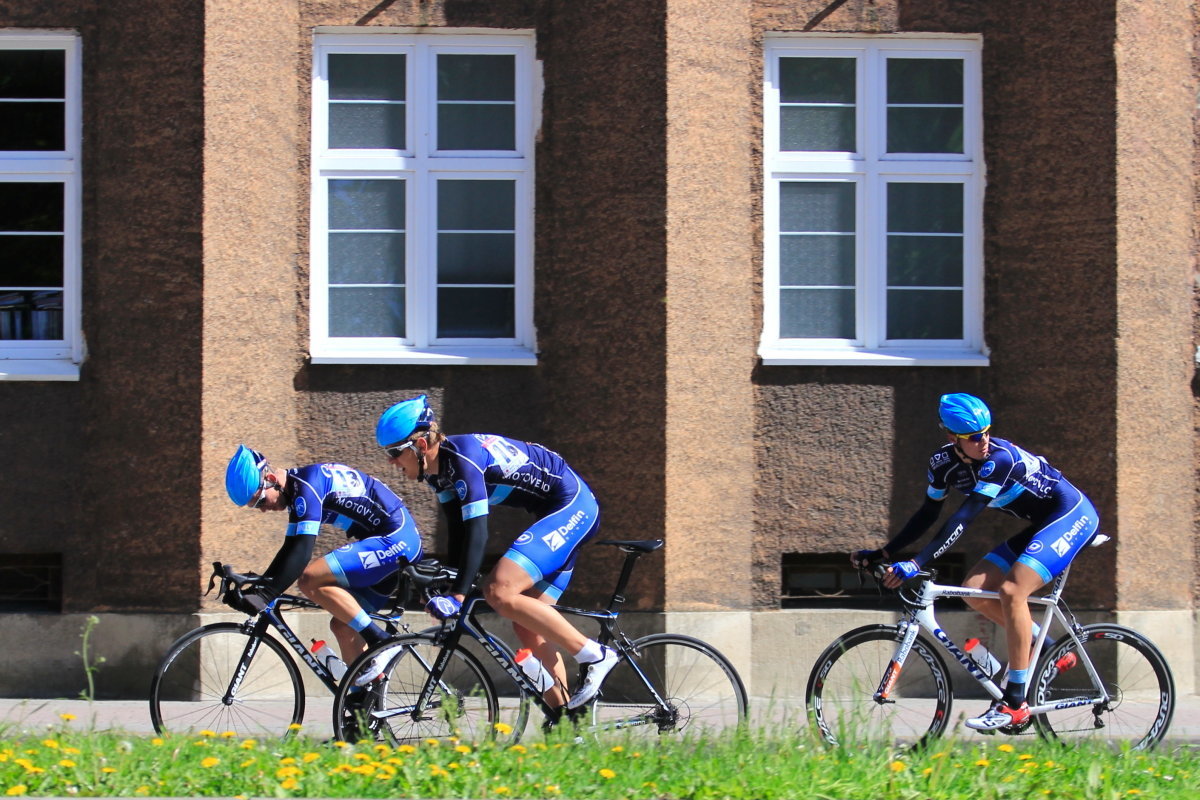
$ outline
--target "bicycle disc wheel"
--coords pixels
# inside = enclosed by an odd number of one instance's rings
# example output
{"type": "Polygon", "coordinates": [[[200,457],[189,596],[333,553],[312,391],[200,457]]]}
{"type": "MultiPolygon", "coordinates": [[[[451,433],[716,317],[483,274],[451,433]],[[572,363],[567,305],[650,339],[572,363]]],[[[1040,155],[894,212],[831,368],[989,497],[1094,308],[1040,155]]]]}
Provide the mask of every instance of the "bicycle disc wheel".
{"type": "Polygon", "coordinates": [[[747,694],[738,673],[728,659],[705,642],[683,635],[653,634],[634,641],[633,663],[624,657],[604,679],[592,707],[591,722],[597,731],[622,730],[634,735],[651,735],[724,730],[745,722],[747,711],[747,694]],[[665,702],[659,705],[647,681],[665,702]]]}
{"type": "MultiPolygon", "coordinates": [[[[460,648],[454,650],[427,706],[420,713],[416,712],[417,701],[427,684],[431,671],[443,648],[431,635],[409,634],[378,643],[357,659],[341,681],[334,703],[334,729],[338,738],[347,741],[369,738],[395,745],[453,736],[472,742],[505,734],[505,727],[496,725],[501,721],[496,689],[480,663],[472,654],[460,648]],[[364,687],[355,686],[355,682],[377,659],[383,667],[383,673],[364,687]]],[[[507,734],[515,738],[518,730],[507,734]]]]}
{"type": "MultiPolygon", "coordinates": [[[[1096,669],[1110,700],[1101,705],[1082,705],[1051,711],[1034,717],[1035,724],[1043,737],[1067,740],[1095,739],[1117,743],[1127,741],[1135,749],[1150,748],[1160,741],[1170,725],[1175,705],[1174,681],[1169,666],[1156,646],[1141,634],[1119,625],[1097,624],[1083,627],[1083,650],[1096,669]]],[[[1063,702],[1095,694],[1095,687],[1074,641],[1068,634],[1052,644],[1039,665],[1031,690],[1031,705],[1063,702]]]]}
{"type": "Polygon", "coordinates": [[[900,672],[893,673],[886,699],[876,699],[875,695],[892,665],[899,642],[897,626],[872,625],[853,630],[839,637],[821,654],[811,671],[806,690],[806,701],[809,718],[823,739],[833,745],[874,743],[888,746],[899,744],[916,746],[942,734],[949,720],[952,703],[951,683],[941,656],[924,639],[916,638],[900,672]]]}
{"type": "Polygon", "coordinates": [[[230,622],[207,625],[187,633],[175,642],[155,671],[150,692],[150,714],[155,729],[159,734],[208,730],[218,733],[232,732],[242,737],[283,737],[291,732],[289,726],[300,723],[304,713],[304,693],[300,675],[293,659],[274,638],[263,636],[234,693],[230,695],[232,684],[239,671],[244,652],[251,638],[240,624],[230,622]]]}

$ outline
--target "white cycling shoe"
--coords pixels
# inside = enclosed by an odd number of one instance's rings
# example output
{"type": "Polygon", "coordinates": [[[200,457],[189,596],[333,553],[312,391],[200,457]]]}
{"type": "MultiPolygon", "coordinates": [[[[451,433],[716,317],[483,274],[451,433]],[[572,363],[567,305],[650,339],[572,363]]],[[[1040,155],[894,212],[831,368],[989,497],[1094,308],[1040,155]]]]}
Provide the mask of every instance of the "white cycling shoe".
{"type": "Polygon", "coordinates": [[[612,649],[605,647],[603,656],[599,661],[589,663],[583,683],[567,702],[566,707],[571,710],[586,704],[595,697],[604,679],[619,661],[618,653],[612,649]]]}

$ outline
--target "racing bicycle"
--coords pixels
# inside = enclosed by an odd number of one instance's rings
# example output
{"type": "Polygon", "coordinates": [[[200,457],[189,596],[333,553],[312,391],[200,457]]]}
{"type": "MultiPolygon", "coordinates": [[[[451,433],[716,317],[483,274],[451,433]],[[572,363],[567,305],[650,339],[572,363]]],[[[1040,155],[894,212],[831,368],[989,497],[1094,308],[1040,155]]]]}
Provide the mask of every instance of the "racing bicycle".
{"type": "MultiPolygon", "coordinates": [[[[901,586],[898,593],[905,613],[898,623],[869,625],[846,632],[826,648],[813,667],[807,683],[806,702],[809,719],[824,740],[833,745],[871,741],[919,746],[943,734],[950,721],[954,692],[944,652],[995,700],[1001,699],[1000,676],[989,676],[937,622],[933,608],[941,598],[999,598],[996,592],[936,583],[936,571],[921,572],[901,586]]],[[[1154,747],[1168,731],[1176,704],[1172,671],[1156,644],[1129,627],[1108,623],[1080,625],[1061,597],[1070,567],[1054,580],[1047,595],[1030,597],[1029,603],[1044,607],[1027,689],[1031,718],[1021,725],[1000,728],[1001,734],[1026,734],[1030,727],[1045,739],[1127,741],[1134,750],[1154,747]],[[1047,645],[1046,641],[1053,621],[1064,633],[1047,645]]],[[[1098,534],[1088,546],[1101,545],[1108,537],[1098,534]]],[[[874,567],[877,579],[882,576],[882,566],[874,567]]]]}

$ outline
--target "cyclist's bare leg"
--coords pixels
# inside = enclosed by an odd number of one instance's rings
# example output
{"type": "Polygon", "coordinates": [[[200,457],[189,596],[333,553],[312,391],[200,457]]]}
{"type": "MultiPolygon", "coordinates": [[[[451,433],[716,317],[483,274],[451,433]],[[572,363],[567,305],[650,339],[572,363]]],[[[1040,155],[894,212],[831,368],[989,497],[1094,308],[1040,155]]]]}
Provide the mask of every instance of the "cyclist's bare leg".
{"type": "MultiPolygon", "coordinates": [[[[559,650],[542,636],[515,622],[513,626],[514,632],[523,646],[529,648],[555,679],[555,685],[544,693],[543,697],[549,705],[556,707],[564,705],[568,697],[565,690],[567,683],[566,667],[559,650]]],[[[539,593],[534,595],[540,602],[549,603],[554,601],[547,595],[539,593]]]]}
{"type": "Polygon", "coordinates": [[[1042,577],[1033,569],[1022,563],[1015,563],[999,588],[1007,638],[1010,670],[1027,670],[1031,662],[1032,630],[1032,617],[1028,603],[1029,596],[1044,584],[1042,577]]]}
{"type": "Polygon", "coordinates": [[[351,620],[363,609],[351,593],[336,584],[336,578],[322,557],[313,561],[307,566],[297,582],[298,587],[303,594],[332,615],[334,619],[330,623],[330,628],[338,642],[344,660],[349,663],[366,648],[365,640],[346,624],[351,620]]]}
{"type": "Polygon", "coordinates": [[[547,603],[526,593],[533,587],[533,578],[520,565],[503,556],[484,582],[483,593],[487,602],[497,613],[528,631],[543,637],[569,654],[576,654],[589,640],[547,603]]]}
{"type": "MultiPolygon", "coordinates": [[[[970,588],[998,592],[1006,577],[1005,573],[996,565],[986,560],[981,560],[971,568],[963,582],[963,586],[970,588]]],[[[1002,604],[999,599],[983,598],[963,598],[971,608],[991,621],[1002,626],[1006,625],[1002,604]]]]}

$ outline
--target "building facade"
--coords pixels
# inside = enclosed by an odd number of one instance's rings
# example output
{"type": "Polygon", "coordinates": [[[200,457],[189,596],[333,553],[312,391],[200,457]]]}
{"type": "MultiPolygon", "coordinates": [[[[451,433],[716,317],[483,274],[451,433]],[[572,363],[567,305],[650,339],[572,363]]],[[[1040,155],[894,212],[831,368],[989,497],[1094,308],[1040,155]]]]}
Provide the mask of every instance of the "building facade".
{"type": "MultiPolygon", "coordinates": [[[[652,625],[696,632],[734,654],[754,694],[797,691],[813,655],[865,611],[841,565],[848,550],[876,545],[921,503],[926,457],[940,442],[933,408],[944,391],[972,391],[994,406],[997,432],[1048,458],[1094,499],[1113,545],[1081,555],[1067,596],[1078,610],[1130,621],[1164,646],[1183,691],[1195,688],[1197,594],[1195,382],[1196,4],[1184,0],[960,3],[943,0],[492,0],[217,0],[183,3],[0,0],[0,450],[8,456],[0,477],[0,630],[46,642],[8,672],[6,695],[58,696],[81,686],[74,634],[96,613],[101,693],[137,697],[170,639],[222,607],[202,595],[213,560],[261,570],[278,545],[284,521],[235,509],[222,491],[224,464],[241,441],[283,465],[340,460],[387,479],[411,505],[432,551],[445,551],[432,495],[393,472],[372,440],[377,414],[396,400],[427,392],[449,432],[494,432],[541,442],[561,452],[597,490],[606,538],[666,538],[665,555],[642,560],[630,598],[652,625]]],[[[618,565],[595,547],[582,555],[569,600],[600,601],[618,565]]],[[[1014,520],[981,518],[957,549],[967,564],[1018,529],[1014,520]]],[[[496,514],[494,544],[524,528],[521,516],[496,514]]]]}

